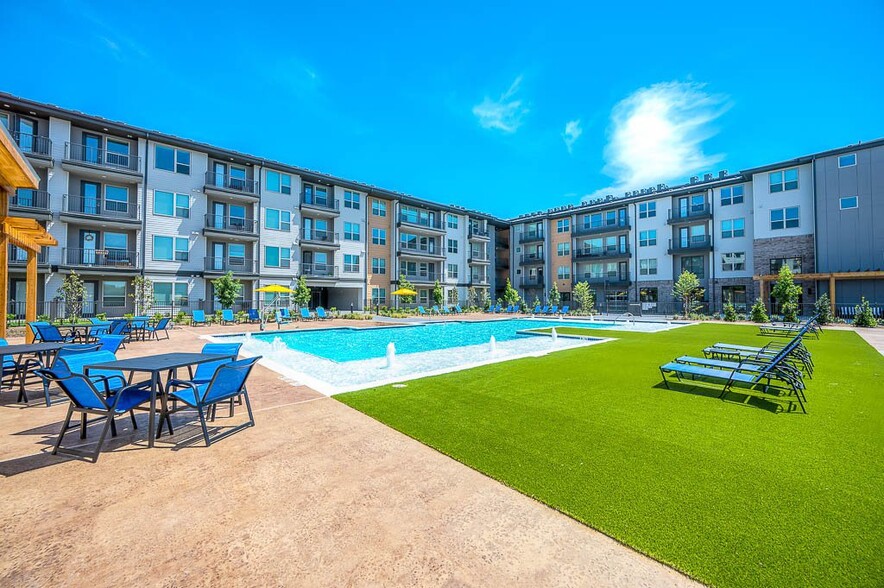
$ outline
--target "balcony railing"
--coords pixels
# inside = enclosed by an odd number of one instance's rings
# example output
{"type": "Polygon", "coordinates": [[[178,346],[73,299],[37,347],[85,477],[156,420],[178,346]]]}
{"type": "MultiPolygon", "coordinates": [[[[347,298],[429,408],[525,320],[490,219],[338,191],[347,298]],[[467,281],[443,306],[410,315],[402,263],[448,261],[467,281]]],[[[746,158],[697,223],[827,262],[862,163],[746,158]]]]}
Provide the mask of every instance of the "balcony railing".
{"type": "Polygon", "coordinates": [[[701,235],[697,236],[693,236],[685,239],[669,239],[669,253],[700,251],[711,249],[712,244],[710,235],[701,235]]]}
{"type": "Polygon", "coordinates": [[[204,269],[208,272],[217,272],[224,273],[231,271],[235,274],[252,274],[257,273],[257,264],[255,260],[250,258],[240,257],[208,256],[204,258],[204,269]]]}
{"type": "Polygon", "coordinates": [[[578,259],[609,258],[629,257],[630,253],[629,245],[612,248],[600,247],[586,247],[574,250],[573,258],[578,259]]]}
{"type": "Polygon", "coordinates": [[[138,208],[137,204],[133,202],[113,200],[109,200],[102,197],[91,197],[72,195],[63,195],[63,212],[97,216],[115,219],[139,220],[138,208]]]}
{"type": "Polygon", "coordinates": [[[338,199],[328,198],[320,198],[315,195],[309,197],[302,194],[300,201],[301,206],[305,206],[329,211],[340,212],[340,203],[338,199]]]}
{"type": "Polygon", "coordinates": [[[80,248],[63,248],[63,258],[68,266],[126,269],[136,269],[138,265],[137,251],[132,250],[80,248]]]}
{"type": "Polygon", "coordinates": [[[487,254],[477,254],[475,255],[471,254],[468,259],[468,263],[489,263],[490,260],[487,254]]]}
{"type": "Polygon", "coordinates": [[[399,222],[409,225],[438,230],[442,230],[442,223],[441,218],[427,218],[409,215],[405,213],[399,213],[399,222]]]}
{"type": "Polygon", "coordinates": [[[436,247],[420,246],[409,246],[400,242],[398,250],[400,254],[423,256],[444,257],[444,252],[440,249],[436,247]]]}
{"type": "Polygon", "coordinates": [[[402,272],[400,275],[405,277],[405,279],[411,282],[435,282],[437,279],[441,279],[441,274],[434,271],[419,271],[417,272],[402,272]]]}
{"type": "Polygon", "coordinates": [[[520,265],[533,264],[540,264],[544,263],[544,258],[542,253],[527,253],[520,256],[520,265]]]}
{"type": "Polygon", "coordinates": [[[302,263],[300,267],[301,269],[301,274],[307,277],[328,278],[335,278],[338,274],[337,268],[333,264],[317,263],[302,263]]]}
{"type": "Polygon", "coordinates": [[[630,224],[628,216],[627,217],[615,219],[615,222],[604,222],[598,225],[582,225],[576,226],[573,232],[574,236],[581,236],[621,231],[626,231],[630,229],[630,224]]]}
{"type": "Polygon", "coordinates": [[[472,275],[470,283],[477,285],[488,285],[489,281],[488,276],[472,275]]]}
{"type": "Polygon", "coordinates": [[[538,231],[536,232],[532,232],[524,233],[520,234],[519,239],[519,243],[526,243],[540,241],[544,241],[544,235],[542,231],[538,231]]]}
{"type": "Polygon", "coordinates": [[[205,228],[234,233],[238,233],[246,235],[257,235],[258,224],[256,220],[222,215],[205,214],[205,228]]]}
{"type": "Polygon", "coordinates": [[[30,134],[17,131],[13,133],[13,137],[23,153],[47,157],[51,156],[52,143],[49,137],[30,134]]]}
{"type": "Polygon", "coordinates": [[[469,230],[469,238],[489,238],[489,233],[487,229],[484,229],[470,225],[469,230]]]}
{"type": "Polygon", "coordinates": [[[300,236],[302,242],[307,243],[329,245],[335,245],[339,244],[339,234],[323,230],[311,229],[302,229],[300,236]]]}
{"type": "Polygon", "coordinates": [[[140,171],[140,157],[127,153],[122,153],[105,149],[72,143],[66,143],[65,148],[65,159],[71,161],[92,165],[112,170],[116,170],[136,173],[140,171]]]}
{"type": "Polygon", "coordinates": [[[605,275],[594,275],[589,273],[585,273],[582,278],[582,281],[584,281],[591,285],[612,286],[621,286],[630,284],[629,278],[621,276],[616,273],[612,273],[605,275]]]}
{"type": "Polygon", "coordinates": [[[710,204],[706,203],[701,206],[694,205],[684,209],[678,208],[669,210],[668,221],[670,223],[690,222],[688,221],[698,220],[710,217],[712,213],[710,204]]]}
{"type": "Polygon", "coordinates": [[[12,197],[9,204],[14,207],[48,211],[50,197],[48,191],[39,190],[25,189],[19,188],[12,197]]]}
{"type": "MultiPolygon", "coordinates": [[[[26,265],[28,256],[28,251],[13,245],[9,245],[8,254],[8,265],[22,266],[26,265]]],[[[48,264],[48,249],[42,247],[41,250],[37,255],[37,260],[38,264],[48,264]]]]}
{"type": "Polygon", "coordinates": [[[544,279],[540,278],[522,277],[519,283],[521,287],[526,288],[539,288],[545,287],[544,279]]]}
{"type": "Polygon", "coordinates": [[[212,187],[220,189],[229,190],[257,196],[258,190],[258,181],[245,178],[232,176],[232,175],[219,172],[207,171],[205,178],[205,183],[207,187],[212,187]]]}

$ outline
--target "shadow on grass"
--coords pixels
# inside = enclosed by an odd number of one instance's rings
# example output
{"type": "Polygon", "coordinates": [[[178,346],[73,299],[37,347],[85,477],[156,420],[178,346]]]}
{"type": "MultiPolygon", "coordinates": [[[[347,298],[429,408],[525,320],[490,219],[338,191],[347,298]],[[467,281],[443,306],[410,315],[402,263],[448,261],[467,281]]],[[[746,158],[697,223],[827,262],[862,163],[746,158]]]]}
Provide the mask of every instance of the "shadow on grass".
{"type": "Polygon", "coordinates": [[[669,388],[663,381],[653,387],[656,389],[671,392],[676,392],[717,399],[732,404],[763,410],[773,413],[787,412],[782,403],[757,395],[761,393],[756,392],[731,389],[722,396],[720,384],[716,389],[712,384],[705,385],[700,380],[690,381],[669,381],[669,388]]]}

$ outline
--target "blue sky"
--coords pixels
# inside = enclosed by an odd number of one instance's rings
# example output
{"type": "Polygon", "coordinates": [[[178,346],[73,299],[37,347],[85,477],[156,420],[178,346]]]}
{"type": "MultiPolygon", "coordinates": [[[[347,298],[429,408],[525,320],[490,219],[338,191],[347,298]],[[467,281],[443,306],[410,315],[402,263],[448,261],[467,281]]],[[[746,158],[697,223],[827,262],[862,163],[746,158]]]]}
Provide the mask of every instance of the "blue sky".
{"type": "Polygon", "coordinates": [[[7,7],[0,49],[27,58],[4,69],[0,90],[442,201],[506,216],[579,201],[587,195],[645,187],[659,181],[676,184],[697,173],[736,170],[884,135],[883,4],[879,0],[846,4],[795,2],[670,4],[658,3],[548,5],[504,3],[333,3],[280,3],[273,11],[260,3],[180,2],[45,2],[38,14],[21,1],[7,7]]]}

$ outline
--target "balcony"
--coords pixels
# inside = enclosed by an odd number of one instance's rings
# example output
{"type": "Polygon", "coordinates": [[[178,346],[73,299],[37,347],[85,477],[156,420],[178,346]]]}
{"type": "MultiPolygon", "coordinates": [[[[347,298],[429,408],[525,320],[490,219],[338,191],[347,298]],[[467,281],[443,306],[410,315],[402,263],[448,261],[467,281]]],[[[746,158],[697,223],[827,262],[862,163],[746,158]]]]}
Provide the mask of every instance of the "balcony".
{"type": "Polygon", "coordinates": [[[257,263],[254,259],[241,257],[208,256],[204,258],[204,270],[206,274],[224,274],[229,271],[241,275],[257,275],[257,263]]]}
{"type": "Polygon", "coordinates": [[[533,232],[523,233],[519,235],[519,243],[521,244],[535,242],[539,242],[544,240],[544,235],[542,231],[533,232]]]}
{"type": "Polygon", "coordinates": [[[77,248],[62,248],[62,258],[66,266],[87,269],[97,269],[103,271],[128,272],[138,271],[139,267],[137,252],[133,250],[111,249],[77,248]]]}
{"type": "Polygon", "coordinates": [[[88,173],[94,176],[98,174],[111,177],[122,181],[135,182],[141,181],[141,158],[134,155],[73,143],[65,143],[65,153],[62,167],[69,170],[71,166],[76,167],[75,171],[88,173]]]}
{"type": "Polygon", "coordinates": [[[488,230],[477,227],[470,225],[468,233],[468,238],[471,240],[490,240],[490,236],[488,230]]]}
{"type": "Polygon", "coordinates": [[[631,225],[628,217],[621,219],[615,219],[615,221],[610,223],[603,223],[599,225],[589,225],[575,226],[573,233],[574,236],[578,236],[597,235],[617,232],[628,231],[631,225]]]}
{"type": "Polygon", "coordinates": [[[23,153],[30,158],[37,165],[43,167],[51,167],[52,163],[52,143],[49,137],[36,135],[16,131],[11,134],[23,153]]]}
{"type": "Polygon", "coordinates": [[[441,280],[442,278],[441,274],[434,271],[419,271],[417,272],[404,272],[400,273],[400,276],[404,276],[407,281],[418,284],[433,284],[437,280],[441,280]]]}
{"type": "Polygon", "coordinates": [[[470,284],[477,286],[488,286],[490,282],[488,276],[476,275],[472,275],[470,279],[470,284]]]}
{"type": "Polygon", "coordinates": [[[704,253],[712,249],[711,235],[699,235],[684,239],[680,239],[676,240],[670,239],[668,253],[673,254],[698,253],[704,253]]]}
{"type": "Polygon", "coordinates": [[[531,277],[523,276],[519,282],[519,286],[523,288],[545,288],[545,284],[543,279],[538,277],[533,278],[531,277]]]}
{"type": "Polygon", "coordinates": [[[9,203],[10,208],[31,213],[40,214],[51,216],[50,209],[50,194],[46,191],[40,190],[24,189],[20,188],[11,197],[9,203]]]}
{"type": "Polygon", "coordinates": [[[333,264],[317,263],[302,263],[300,267],[301,269],[301,275],[309,278],[326,279],[332,279],[337,278],[338,274],[337,268],[333,264]]]}
{"type": "Polygon", "coordinates": [[[441,217],[437,218],[422,217],[403,213],[400,213],[398,219],[398,226],[406,228],[410,228],[425,232],[438,233],[444,233],[445,229],[442,224],[441,217]]]}
{"type": "Polygon", "coordinates": [[[623,277],[616,273],[601,276],[588,273],[585,273],[580,281],[584,281],[592,286],[613,287],[611,288],[622,287],[627,287],[632,283],[627,277],[623,277]]]}
{"type": "Polygon", "coordinates": [[[573,250],[573,256],[575,260],[590,259],[603,259],[610,260],[630,257],[630,250],[628,246],[611,248],[601,247],[586,247],[573,250]]]}
{"type": "Polygon", "coordinates": [[[317,197],[316,195],[308,196],[302,194],[300,201],[300,210],[309,210],[321,216],[332,217],[340,215],[340,202],[338,199],[317,197]]]}
{"type": "Polygon", "coordinates": [[[471,254],[468,259],[468,264],[490,264],[490,258],[485,254],[481,254],[473,255],[471,254]]]}
{"type": "Polygon", "coordinates": [[[208,194],[215,194],[213,195],[240,197],[250,201],[254,201],[258,199],[258,182],[254,180],[249,179],[219,172],[207,171],[205,177],[204,191],[208,194]]]}
{"type": "MultiPolygon", "coordinates": [[[[8,266],[25,267],[27,263],[28,251],[13,245],[8,245],[8,266]]],[[[43,247],[37,257],[37,262],[39,266],[44,266],[48,265],[48,248],[43,247]]]]}
{"type": "Polygon", "coordinates": [[[445,253],[440,249],[435,247],[419,246],[409,246],[401,242],[399,242],[397,253],[406,256],[415,257],[437,259],[445,259],[445,253]]]}
{"type": "Polygon", "coordinates": [[[227,237],[241,240],[254,241],[258,240],[258,225],[256,220],[239,217],[234,217],[221,215],[207,214],[205,216],[204,236],[214,236],[227,237]]]}
{"type": "Polygon", "coordinates": [[[519,263],[521,265],[536,265],[544,263],[544,258],[542,253],[527,253],[521,255],[519,263]]]}
{"type": "Polygon", "coordinates": [[[302,229],[300,235],[300,244],[303,246],[308,246],[320,248],[340,248],[339,234],[327,231],[314,229],[302,229]]]}
{"type": "Polygon", "coordinates": [[[140,226],[139,208],[135,202],[111,200],[101,197],[88,197],[65,194],[63,198],[61,217],[68,222],[130,227],[134,225],[140,226]]]}
{"type": "Polygon", "coordinates": [[[668,224],[678,224],[710,219],[712,216],[711,206],[707,203],[700,206],[691,206],[685,209],[674,209],[669,211],[668,220],[668,224]]]}

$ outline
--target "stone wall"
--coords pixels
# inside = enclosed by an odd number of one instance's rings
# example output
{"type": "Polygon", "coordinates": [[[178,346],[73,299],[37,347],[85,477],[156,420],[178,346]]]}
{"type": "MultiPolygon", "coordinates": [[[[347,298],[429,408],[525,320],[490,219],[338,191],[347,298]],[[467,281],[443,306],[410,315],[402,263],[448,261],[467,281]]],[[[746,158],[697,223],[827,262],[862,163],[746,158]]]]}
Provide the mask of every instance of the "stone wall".
{"type": "MultiPolygon", "coordinates": [[[[754,275],[770,275],[770,259],[801,257],[801,273],[815,273],[814,239],[813,235],[796,236],[756,239],[753,244],[754,254],[754,275]]],[[[804,283],[798,282],[803,287],[802,301],[806,304],[813,303],[816,298],[815,288],[808,288],[814,286],[813,282],[804,283]]],[[[759,282],[754,283],[753,300],[761,295],[759,282]]]]}

